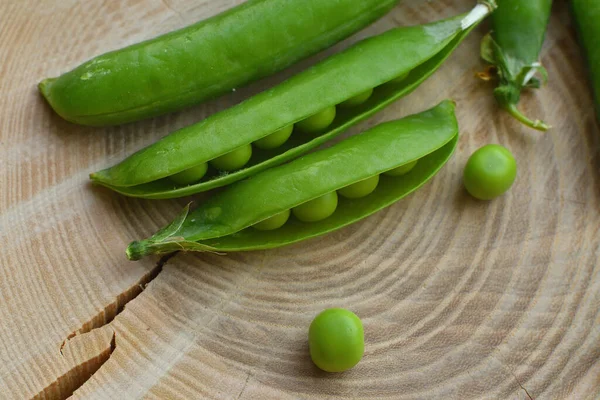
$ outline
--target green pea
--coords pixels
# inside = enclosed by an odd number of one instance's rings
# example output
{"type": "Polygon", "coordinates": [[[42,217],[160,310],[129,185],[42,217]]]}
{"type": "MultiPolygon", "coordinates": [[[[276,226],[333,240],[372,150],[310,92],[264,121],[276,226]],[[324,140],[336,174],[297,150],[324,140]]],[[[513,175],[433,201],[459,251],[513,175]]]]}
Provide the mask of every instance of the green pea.
{"type": "Polygon", "coordinates": [[[374,176],[366,179],[355,183],[338,190],[338,193],[342,196],[350,199],[361,198],[366,196],[372,193],[376,188],[379,182],[379,174],[374,176]]]}
{"type": "Polygon", "coordinates": [[[295,217],[302,222],[317,222],[326,219],[334,213],[338,204],[338,198],[337,193],[334,191],[294,207],[292,211],[295,217]]]}
{"type": "Polygon", "coordinates": [[[286,223],[289,218],[290,214],[290,210],[289,209],[282,212],[262,221],[258,223],[253,225],[254,228],[258,230],[265,231],[273,230],[277,229],[281,227],[286,223]]]}
{"type": "Polygon", "coordinates": [[[473,153],[466,164],[464,171],[464,185],[468,192],[474,197],[481,200],[490,200],[503,194],[510,189],[516,179],[517,171],[516,161],[508,149],[499,145],[491,144],[482,147],[473,153]]]}
{"type": "Polygon", "coordinates": [[[282,145],[288,140],[292,133],[294,127],[293,123],[273,133],[254,142],[254,145],[259,148],[267,150],[276,148],[282,145]]]}
{"type": "Polygon", "coordinates": [[[336,106],[331,106],[297,123],[297,127],[302,131],[308,133],[314,133],[319,132],[325,129],[331,125],[335,118],[336,114],[336,106]]]}
{"type": "Polygon", "coordinates": [[[366,102],[372,95],[374,91],[372,88],[368,90],[343,102],[339,104],[340,107],[345,108],[351,108],[362,104],[366,102]]]}
{"type": "Polygon", "coordinates": [[[208,163],[203,163],[199,165],[185,170],[171,176],[170,177],[171,180],[181,186],[192,184],[200,181],[205,175],[207,171],[208,167],[208,163]]]}
{"type": "Polygon", "coordinates": [[[384,172],[383,174],[387,176],[395,177],[404,175],[410,172],[417,164],[418,160],[415,160],[415,161],[408,163],[388,171],[384,172]]]}
{"type": "Polygon", "coordinates": [[[241,147],[231,152],[225,154],[210,161],[212,166],[219,170],[226,171],[233,171],[241,168],[248,163],[252,155],[252,148],[250,144],[241,147]]]}
{"type": "Polygon", "coordinates": [[[396,84],[401,83],[409,76],[411,71],[408,71],[393,79],[389,82],[396,84]]]}
{"type": "Polygon", "coordinates": [[[330,308],[320,313],[312,322],[309,328],[309,349],[312,360],[317,367],[327,372],[342,372],[351,369],[362,359],[364,352],[364,331],[362,323],[356,314],[348,310],[340,308],[330,308]]]}

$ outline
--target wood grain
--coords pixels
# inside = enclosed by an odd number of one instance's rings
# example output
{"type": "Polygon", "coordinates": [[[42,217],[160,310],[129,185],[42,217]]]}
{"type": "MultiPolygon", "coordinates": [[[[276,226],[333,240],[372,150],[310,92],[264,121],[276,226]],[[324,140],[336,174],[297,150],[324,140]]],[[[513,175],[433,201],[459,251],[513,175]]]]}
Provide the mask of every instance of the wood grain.
{"type": "MultiPolygon", "coordinates": [[[[600,138],[584,70],[565,2],[557,2],[542,59],[552,77],[548,86],[523,98],[524,111],[550,121],[555,128],[545,135],[522,127],[498,109],[490,95],[491,85],[475,80],[475,73],[485,67],[477,57],[479,40],[487,28],[477,29],[442,68],[415,93],[349,132],[353,134],[373,125],[426,109],[448,96],[456,99],[462,135],[456,155],[443,171],[419,192],[362,222],[322,238],[277,250],[224,256],[180,254],[170,260],[147,259],[136,263],[125,261],[124,248],[130,240],[146,236],[169,221],[189,199],[166,201],[131,200],[87,184],[87,173],[111,164],[170,132],[235,103],[322,58],[322,54],[276,76],[196,108],[152,120],[113,128],[95,129],[70,125],[54,115],[34,87],[45,76],[57,75],[98,54],[180,27],[238,4],[242,0],[0,0],[0,199],[0,381],[1,398],[66,398],[103,399],[157,398],[282,399],[313,398],[476,399],[600,399],[600,138]],[[353,309],[364,321],[367,342],[364,360],[350,372],[332,375],[319,372],[309,360],[306,329],[317,312],[334,305],[353,309]],[[512,149],[520,166],[517,182],[508,194],[492,202],[477,202],[465,194],[461,181],[462,168],[471,152],[486,143],[500,143],[512,149]]],[[[361,38],[397,26],[431,21],[470,9],[472,0],[405,1],[387,17],[324,54],[330,54],[361,38]]]]}

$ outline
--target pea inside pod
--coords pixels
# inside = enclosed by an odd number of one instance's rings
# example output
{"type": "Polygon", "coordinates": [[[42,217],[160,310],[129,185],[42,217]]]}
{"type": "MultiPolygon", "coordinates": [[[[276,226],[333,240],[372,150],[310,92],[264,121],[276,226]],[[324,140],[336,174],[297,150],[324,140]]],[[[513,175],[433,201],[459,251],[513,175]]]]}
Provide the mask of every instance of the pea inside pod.
{"type": "Polygon", "coordinates": [[[115,166],[91,175],[93,181],[126,195],[154,199],[180,197],[227,185],[292,159],[326,142],[355,124],[371,116],[396,100],[408,94],[434,73],[474,27],[493,10],[495,3],[487,0],[468,13],[427,25],[397,28],[377,36],[364,40],[297,75],[277,86],[250,98],[236,106],[213,115],[199,123],[182,129],[139,151],[115,166]],[[271,150],[253,149],[252,157],[244,168],[225,174],[216,171],[208,174],[200,182],[189,185],[179,185],[168,177],[226,154],[242,146],[257,142],[290,125],[298,126],[318,113],[335,108],[335,118],[327,128],[314,133],[294,132],[284,144],[271,150]],[[370,90],[374,91],[365,102],[349,108],[337,106],[370,90]],[[399,82],[392,82],[399,77],[403,79],[399,82]]]}
{"type": "Polygon", "coordinates": [[[240,251],[275,248],[325,234],[362,219],[392,204],[420,187],[436,174],[451,156],[457,143],[458,127],[454,111],[454,103],[446,101],[430,110],[395,121],[382,124],[330,147],[304,156],[281,166],[258,173],[250,179],[236,183],[209,199],[191,213],[187,206],[174,222],[148,239],[131,243],[127,250],[128,258],[135,260],[147,255],[181,250],[200,251],[240,251]],[[333,213],[315,222],[299,220],[293,216],[272,230],[256,230],[256,225],[328,194],[374,177],[379,176],[377,186],[370,194],[357,198],[339,197],[333,213]],[[413,162],[419,160],[412,170],[403,176],[387,176],[385,172],[413,162]]]}

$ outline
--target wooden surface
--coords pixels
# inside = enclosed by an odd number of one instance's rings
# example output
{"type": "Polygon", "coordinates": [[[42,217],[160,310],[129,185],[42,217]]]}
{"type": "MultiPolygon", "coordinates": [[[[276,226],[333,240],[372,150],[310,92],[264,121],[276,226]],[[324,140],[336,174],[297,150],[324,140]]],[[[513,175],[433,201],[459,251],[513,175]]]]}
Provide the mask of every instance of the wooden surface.
{"type": "MultiPolygon", "coordinates": [[[[153,120],[115,128],[93,129],[70,125],[54,115],[35,90],[39,79],[59,74],[100,53],[177,28],[237,4],[240,0],[0,0],[0,343],[0,391],[2,399],[75,397],[88,399],[175,398],[263,399],[272,398],[521,399],[600,398],[600,138],[582,63],[565,2],[557,1],[542,59],[552,77],[549,86],[522,99],[526,113],[545,118],[555,126],[547,135],[523,128],[497,109],[490,95],[491,86],[476,80],[473,75],[484,67],[478,57],[478,43],[486,27],[476,30],[437,74],[410,96],[350,132],[357,132],[375,124],[428,108],[447,96],[456,99],[462,134],[458,151],[446,168],[420,191],[373,217],[323,238],[274,251],[225,256],[181,254],[169,260],[126,261],[123,250],[130,240],[147,236],[170,220],[189,199],[166,201],[131,200],[87,184],[88,173],[110,165],[169,132],[234,103],[266,86],[282,80],[290,71],[200,107],[153,120]],[[367,350],[362,362],[348,373],[327,375],[312,366],[307,349],[307,325],[320,310],[336,305],[352,309],[364,320],[367,350]],[[508,195],[491,202],[477,202],[466,195],[461,184],[462,167],[473,150],[487,143],[501,143],[513,150],[519,165],[518,181],[508,195]]],[[[394,27],[430,21],[470,9],[473,0],[406,1],[389,15],[350,41],[394,27]]],[[[318,56],[293,69],[304,68],[318,56]]]]}

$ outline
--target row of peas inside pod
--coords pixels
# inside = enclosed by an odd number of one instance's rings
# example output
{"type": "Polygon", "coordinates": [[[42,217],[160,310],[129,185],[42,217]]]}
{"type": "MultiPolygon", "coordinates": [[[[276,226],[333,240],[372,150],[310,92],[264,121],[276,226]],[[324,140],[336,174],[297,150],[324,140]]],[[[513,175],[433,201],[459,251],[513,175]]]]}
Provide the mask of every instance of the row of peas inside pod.
{"type": "MultiPolygon", "coordinates": [[[[338,204],[338,195],[348,199],[356,199],[365,197],[374,192],[378,185],[380,180],[380,175],[378,174],[371,177],[326,194],[299,205],[290,210],[286,210],[254,225],[254,228],[260,230],[274,230],[283,226],[288,220],[292,213],[299,221],[306,222],[317,222],[325,219],[331,216],[336,211],[338,204]]],[[[391,177],[398,177],[408,173],[417,165],[418,159],[384,172],[381,174],[391,177]]]]}
{"type": "MultiPolygon", "coordinates": [[[[190,185],[201,181],[206,175],[209,169],[209,163],[216,171],[229,172],[238,170],[246,166],[251,159],[253,152],[253,147],[263,150],[270,150],[278,148],[287,142],[293,133],[313,135],[321,133],[331,126],[337,116],[337,107],[346,109],[362,105],[370,99],[376,89],[372,88],[337,105],[332,105],[313,115],[296,123],[282,128],[250,144],[245,145],[209,161],[170,176],[171,180],[178,185],[190,185]]],[[[407,72],[389,82],[395,84],[403,82],[411,72],[407,72]]]]}

